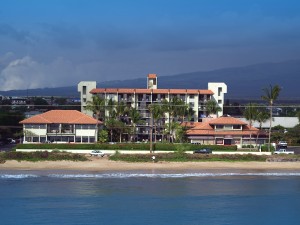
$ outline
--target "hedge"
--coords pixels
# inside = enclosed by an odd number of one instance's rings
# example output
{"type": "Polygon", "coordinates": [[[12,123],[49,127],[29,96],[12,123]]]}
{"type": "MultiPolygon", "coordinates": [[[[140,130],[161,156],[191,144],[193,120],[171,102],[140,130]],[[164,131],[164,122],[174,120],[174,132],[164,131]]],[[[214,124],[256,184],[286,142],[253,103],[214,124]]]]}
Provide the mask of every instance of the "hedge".
{"type": "Polygon", "coordinates": [[[160,161],[170,161],[178,162],[201,161],[228,161],[232,162],[247,161],[261,161],[265,162],[268,158],[268,156],[261,156],[249,154],[243,155],[228,155],[224,154],[222,155],[202,154],[170,153],[166,153],[162,154],[151,154],[152,155],[146,154],[116,154],[109,157],[110,160],[118,161],[137,162],[149,162],[153,161],[152,156],[154,155],[155,157],[155,162],[160,161]]]}
{"type": "Polygon", "coordinates": [[[58,161],[62,160],[77,161],[86,161],[88,160],[84,155],[80,154],[74,154],[62,152],[49,152],[45,151],[27,152],[21,152],[9,151],[11,152],[6,152],[0,153],[0,163],[5,163],[6,160],[28,161],[58,161]]]}
{"type": "MultiPolygon", "coordinates": [[[[150,143],[130,143],[108,144],[56,144],[52,143],[50,144],[21,144],[17,145],[16,149],[52,149],[50,150],[56,149],[60,150],[75,149],[91,150],[95,149],[110,150],[150,150],[150,143]]],[[[212,145],[203,145],[183,144],[161,143],[153,143],[153,150],[157,150],[164,151],[162,150],[170,151],[179,150],[188,151],[192,151],[197,149],[206,148],[210,148],[215,151],[236,151],[238,146],[232,145],[234,146],[212,145]]]]}

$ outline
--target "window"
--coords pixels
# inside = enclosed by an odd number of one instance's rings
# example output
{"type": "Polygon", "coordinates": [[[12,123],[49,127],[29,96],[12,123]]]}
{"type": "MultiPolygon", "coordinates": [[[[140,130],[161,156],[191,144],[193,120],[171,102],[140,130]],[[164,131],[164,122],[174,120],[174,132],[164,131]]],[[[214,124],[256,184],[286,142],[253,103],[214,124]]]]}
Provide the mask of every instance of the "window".
{"type": "Polygon", "coordinates": [[[86,95],[86,88],[87,90],[86,86],[81,87],[83,88],[83,95],[86,95]]]}
{"type": "Polygon", "coordinates": [[[241,126],[239,125],[233,125],[233,129],[238,130],[242,129],[241,128],[241,126]]]}
{"type": "Polygon", "coordinates": [[[222,100],[218,100],[218,104],[222,104],[222,100]]]}
{"type": "Polygon", "coordinates": [[[95,141],[95,137],[91,136],[90,138],[89,136],[89,141],[90,143],[94,143],[95,141]]]}
{"type": "Polygon", "coordinates": [[[84,143],[88,143],[88,137],[87,136],[83,136],[82,139],[83,144],[84,143]]]}
{"type": "Polygon", "coordinates": [[[76,136],[75,141],[75,142],[80,143],[81,141],[81,137],[80,136],[76,136]]]}
{"type": "Polygon", "coordinates": [[[224,129],[224,125],[217,125],[216,124],[215,129],[224,129]]]}
{"type": "Polygon", "coordinates": [[[216,138],[216,144],[223,144],[223,139],[221,138],[216,138]]]}
{"type": "Polygon", "coordinates": [[[218,90],[218,96],[221,96],[222,91],[222,87],[219,87],[218,90]]]}

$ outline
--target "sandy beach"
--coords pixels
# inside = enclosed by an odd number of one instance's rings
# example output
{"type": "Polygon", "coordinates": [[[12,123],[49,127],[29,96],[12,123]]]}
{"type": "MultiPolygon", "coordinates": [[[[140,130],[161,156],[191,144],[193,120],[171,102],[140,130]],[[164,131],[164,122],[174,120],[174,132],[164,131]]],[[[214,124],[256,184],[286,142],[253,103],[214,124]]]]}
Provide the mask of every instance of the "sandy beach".
{"type": "Polygon", "coordinates": [[[140,170],[175,171],[184,172],[188,171],[227,170],[227,171],[234,170],[265,170],[288,171],[286,170],[300,171],[300,162],[173,162],[139,163],[132,163],[115,161],[111,161],[107,158],[89,157],[90,161],[81,162],[65,161],[56,161],[34,162],[29,162],[25,161],[19,162],[14,160],[8,161],[3,164],[0,164],[0,170],[66,170],[89,171],[95,171],[99,172],[103,171],[135,171],[140,170]]]}

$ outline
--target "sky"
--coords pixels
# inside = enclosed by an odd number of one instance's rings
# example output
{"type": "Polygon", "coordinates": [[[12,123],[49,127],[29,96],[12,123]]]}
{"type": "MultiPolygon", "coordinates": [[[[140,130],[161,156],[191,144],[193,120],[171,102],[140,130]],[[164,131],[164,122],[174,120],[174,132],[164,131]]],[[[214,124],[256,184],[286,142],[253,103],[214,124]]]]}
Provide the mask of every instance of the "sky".
{"type": "Polygon", "coordinates": [[[136,0],[1,0],[0,5],[0,90],[30,89],[34,88],[72,86],[83,80],[100,82],[114,80],[121,80],[146,77],[147,73],[155,73],[159,76],[180,74],[186,72],[203,71],[268,62],[279,62],[300,59],[300,0],[136,0]]]}

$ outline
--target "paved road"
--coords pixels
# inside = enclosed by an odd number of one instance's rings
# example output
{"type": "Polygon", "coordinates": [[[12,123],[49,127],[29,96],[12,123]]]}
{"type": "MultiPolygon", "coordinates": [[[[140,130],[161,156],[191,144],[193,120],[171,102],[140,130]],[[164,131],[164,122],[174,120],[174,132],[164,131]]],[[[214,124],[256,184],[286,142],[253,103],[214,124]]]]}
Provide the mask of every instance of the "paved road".
{"type": "Polygon", "coordinates": [[[287,150],[292,151],[294,151],[295,154],[300,154],[300,146],[291,146],[287,148],[287,150]]]}

